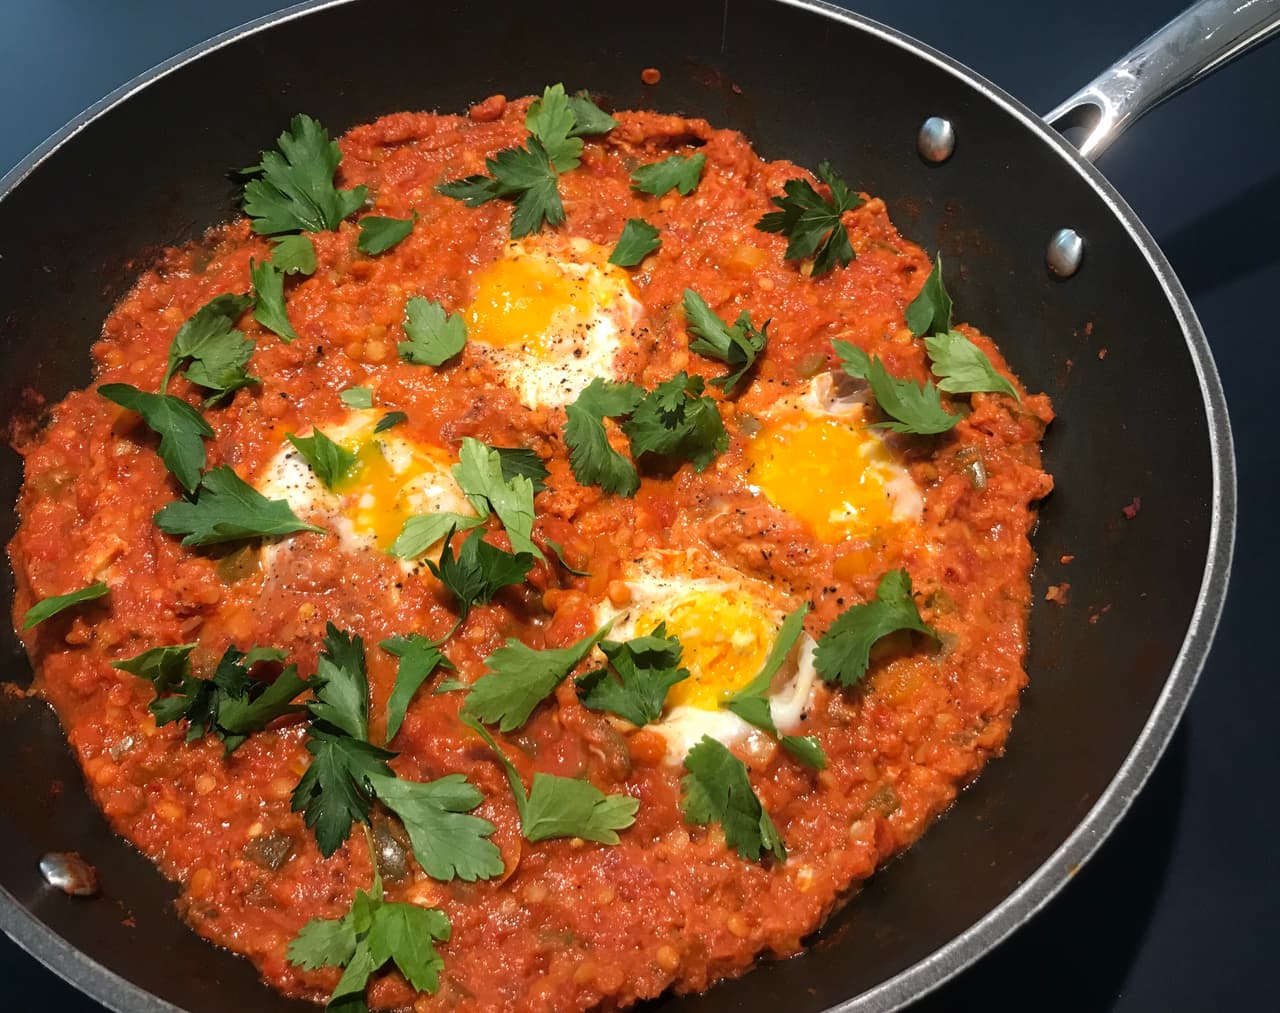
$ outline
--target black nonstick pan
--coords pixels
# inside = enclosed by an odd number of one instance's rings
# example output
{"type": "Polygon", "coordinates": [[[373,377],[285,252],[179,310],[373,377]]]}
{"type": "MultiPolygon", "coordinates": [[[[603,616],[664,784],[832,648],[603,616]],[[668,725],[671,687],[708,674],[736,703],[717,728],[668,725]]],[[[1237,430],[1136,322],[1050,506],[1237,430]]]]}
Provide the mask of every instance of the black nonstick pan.
{"type": "MultiPolygon", "coordinates": [[[[364,1],[303,7],[189,53],[71,127],[0,182],[0,404],[16,407],[27,388],[52,400],[89,381],[86,348],[151,251],[191,239],[233,212],[235,192],[222,170],[249,163],[292,113],[306,109],[336,131],[396,108],[459,109],[491,92],[530,93],[555,80],[593,89],[618,107],[645,105],[698,115],[746,131],[764,154],[812,165],[828,157],[859,187],[884,197],[903,232],[957,264],[951,285],[960,313],[994,335],[1029,388],[1053,390],[1059,416],[1046,447],[1059,488],[1042,511],[1036,596],[1062,578],[1051,562],[1072,554],[1069,604],[1037,607],[1032,621],[1031,683],[1008,750],[915,849],[884,871],[815,940],[811,952],[695,998],[658,1004],[685,1009],[888,1009],[910,1000],[986,950],[1049,899],[1121,816],[1167,742],[1203,661],[1224,596],[1236,509],[1229,429],[1212,362],[1185,295],[1139,221],[1094,170],[1028,110],[954,63],[887,30],[814,3],[649,4],[640,18],[629,5],[558,3],[554,19],[528,5],[431,4],[364,1]],[[940,163],[921,156],[921,126],[932,116],[950,121],[955,150],[940,163]],[[367,38],[376,26],[378,62],[317,60],[338,39],[367,38]],[[1064,236],[1046,267],[1049,242],[1064,228],[1083,238],[1083,257],[1072,273],[1074,244],[1064,236]],[[639,83],[643,66],[663,68],[657,89],[639,83]],[[834,67],[842,93],[862,96],[856,103],[832,101],[834,67]],[[1130,523],[1122,512],[1137,496],[1142,510],[1130,523]],[[1093,335],[1109,349],[1099,361],[1093,335]]],[[[247,963],[209,948],[181,925],[171,907],[173,889],[135,852],[111,836],[88,800],[53,716],[41,704],[5,695],[0,703],[0,805],[10,830],[0,857],[0,926],[41,959],[110,1007],[133,1010],[302,1009],[267,992],[247,963]],[[37,872],[41,854],[76,849],[96,864],[105,890],[95,901],[74,901],[47,888],[37,872]]],[[[0,470],[4,497],[15,498],[21,464],[10,454],[0,470]]],[[[936,157],[947,130],[926,132],[925,150],[936,157]]]]}

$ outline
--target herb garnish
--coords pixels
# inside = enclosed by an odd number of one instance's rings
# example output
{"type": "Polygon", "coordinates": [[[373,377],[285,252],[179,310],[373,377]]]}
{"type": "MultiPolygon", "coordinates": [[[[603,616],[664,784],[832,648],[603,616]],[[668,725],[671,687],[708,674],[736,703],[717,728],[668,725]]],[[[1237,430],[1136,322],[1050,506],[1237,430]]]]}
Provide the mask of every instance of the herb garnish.
{"type": "Polygon", "coordinates": [[[178,501],[168,504],[155,515],[155,523],[164,533],[183,536],[182,544],[200,546],[245,539],[284,535],[302,531],[323,532],[322,528],[302,522],[284,500],[270,500],[239,478],[229,466],[221,465],[205,473],[194,501],[178,501]]]}
{"type": "Polygon", "coordinates": [[[401,532],[387,549],[388,554],[400,558],[415,558],[422,555],[432,546],[453,533],[471,529],[482,523],[482,519],[451,512],[441,512],[432,514],[417,515],[407,518],[401,532]]]}
{"type": "Polygon", "coordinates": [[[747,722],[768,732],[777,739],[786,750],[807,766],[820,770],[827,766],[827,758],[816,736],[781,735],[774,723],[768,697],[773,679],[803,633],[803,621],[809,610],[807,602],[783,621],[769,654],[759,674],[723,705],[747,722]]]}
{"type": "Polygon", "coordinates": [[[477,732],[491,749],[504,769],[519,812],[524,837],[531,842],[554,838],[580,838],[614,846],[620,841],[616,832],[632,825],[639,806],[638,800],[626,795],[606,795],[588,781],[535,772],[527,795],[515,766],[483,727],[464,713],[462,721],[477,732]]]}
{"type": "Polygon", "coordinates": [[[152,681],[156,696],[149,706],[158,726],[183,720],[188,722],[187,741],[191,742],[210,734],[222,740],[227,755],[235,751],[251,733],[260,730],[279,717],[303,711],[305,707],[292,702],[311,685],[298,675],[296,665],[287,666],[271,683],[252,678],[248,671],[260,660],[280,660],[277,652],[252,651],[247,654],[234,647],[227,647],[211,678],[200,678],[191,673],[190,654],[197,644],[187,644],[154,648],[132,658],[113,663],[112,667],[152,681]]]}
{"type": "Polygon", "coordinates": [[[728,437],[714,399],[703,395],[703,378],[680,373],[648,393],[634,384],[594,379],[567,408],[564,432],[572,471],[580,484],[599,484],[605,491],[632,497],[639,487],[639,477],[634,464],[610,445],[603,419],[626,417],[622,424],[634,458],[650,453],[689,460],[699,472],[728,447],[728,437]]]}
{"type": "Polygon", "coordinates": [[[292,794],[292,810],[303,812],[306,826],[312,829],[322,854],[329,858],[348,837],[353,822],[368,822],[374,794],[368,779],[375,775],[395,776],[386,762],[395,755],[368,742],[368,707],[369,691],[362,638],[341,631],[329,622],[319,656],[317,674],[311,679],[316,698],[308,706],[312,719],[306,747],[314,758],[292,794]]]}
{"type": "Polygon", "coordinates": [[[753,326],[749,312],[743,311],[731,327],[714,313],[702,297],[691,289],[685,289],[683,304],[688,330],[698,339],[690,343],[689,350],[718,360],[730,366],[731,372],[726,376],[714,378],[710,382],[729,395],[754,364],[758,356],[764,351],[768,336],[767,331],[770,321],[766,321],[758,330],[753,326]]]}
{"type": "Polygon", "coordinates": [[[194,491],[200,483],[200,474],[206,463],[204,439],[214,437],[214,432],[201,415],[188,403],[172,395],[147,393],[127,384],[116,383],[99,386],[98,393],[124,408],[138,412],[147,426],[161,437],[157,452],[165,466],[188,492],[194,491]]]}
{"type": "Polygon", "coordinates": [[[931,360],[931,371],[941,379],[937,385],[940,390],[950,393],[990,392],[1007,394],[1020,401],[1020,396],[1010,381],[997,371],[986,354],[960,331],[951,330],[926,337],[925,346],[931,360]]]}
{"type": "Polygon", "coordinates": [[[699,825],[720,822],[727,843],[736,849],[742,857],[757,861],[766,850],[781,861],[786,859],[786,851],[781,836],[751,786],[745,764],[714,738],[704,735],[685,757],[684,765],[689,772],[682,780],[684,795],[681,805],[687,821],[699,825]]]}
{"type": "Polygon", "coordinates": [[[383,415],[375,425],[373,431],[374,434],[382,433],[402,424],[408,420],[408,415],[402,411],[390,411],[383,415]]]}
{"type": "Polygon", "coordinates": [[[383,640],[379,647],[400,659],[394,686],[387,704],[385,743],[390,743],[401,727],[411,700],[421,686],[438,670],[454,670],[454,666],[439,649],[440,645],[419,634],[412,634],[406,637],[398,636],[383,640]]]}
{"type": "Polygon", "coordinates": [[[765,214],[756,224],[756,228],[765,232],[786,234],[789,242],[784,255],[786,259],[801,259],[814,256],[812,277],[819,277],[839,266],[846,266],[856,257],[841,219],[843,213],[861,206],[864,202],[860,195],[850,191],[844,181],[835,174],[829,162],[823,161],[818,168],[817,174],[831,188],[831,199],[823,198],[807,180],[798,177],[788,180],[784,185],[785,197],[772,197],[772,202],[782,210],[765,214]]]}
{"type": "Polygon", "coordinates": [[[611,624],[607,624],[595,633],[565,648],[537,650],[509,637],[504,645],[484,659],[488,672],[472,684],[462,708],[463,715],[486,724],[498,724],[500,731],[507,733],[525,724],[536,707],[545,700],[607,634],[611,624]]]}
{"type": "Polygon", "coordinates": [[[312,918],[288,945],[288,960],[295,965],[311,971],[327,966],[342,968],[343,973],[325,1008],[346,1013],[366,1010],[365,997],[369,977],[389,962],[393,962],[414,989],[432,994],[438,989],[443,962],[433,943],[450,939],[451,925],[443,911],[409,903],[385,902],[381,879],[376,870],[370,894],[358,889],[347,914],[338,919],[312,918]]]}
{"type": "Polygon", "coordinates": [[[671,687],[689,677],[689,670],[679,667],[683,648],[677,637],[667,637],[665,623],[660,623],[651,633],[622,643],[603,639],[599,645],[608,662],[607,666],[589,672],[575,679],[582,704],[589,709],[611,711],[639,727],[655,720],[661,715],[667,694],[671,687]]]}
{"type": "Polygon", "coordinates": [[[505,468],[502,453],[471,437],[465,437],[461,444],[458,463],[452,467],[452,474],[470,504],[482,521],[494,512],[503,525],[516,554],[525,553],[540,561],[546,557],[531,538],[534,517],[534,481],[518,469],[511,473],[510,456],[505,468]]]}
{"type": "Polygon", "coordinates": [[[329,140],[328,132],[316,121],[303,113],[292,118],[289,129],[278,137],[279,151],[263,151],[259,164],[243,171],[252,178],[245,185],[243,206],[255,232],[265,235],[302,231],[317,232],[337,229],[342,220],[361,206],[367,195],[367,188],[362,185],[349,190],[338,190],[332,182],[342,156],[338,144],[329,140]]]}
{"type": "Polygon", "coordinates": [[[663,196],[672,189],[676,189],[683,196],[689,196],[698,185],[706,159],[704,154],[698,153],[691,156],[673,155],[662,161],[639,166],[632,174],[632,189],[659,197],[663,196]]]}
{"type": "Polygon", "coordinates": [[[470,882],[500,875],[504,869],[501,853],[489,838],[496,828],[489,820],[469,814],[484,801],[482,793],[461,774],[448,775],[430,782],[419,782],[381,774],[373,774],[367,779],[378,800],[398,816],[409,835],[415,858],[429,876],[442,881],[457,879],[470,882]]]}
{"type": "Polygon", "coordinates": [[[662,244],[658,229],[641,219],[628,219],[614,249],[609,258],[610,263],[623,267],[631,267],[639,265],[647,256],[660,248],[662,244]]]}
{"type": "Polygon", "coordinates": [[[307,235],[285,235],[271,239],[273,250],[271,261],[286,274],[299,274],[308,276],[314,273],[317,267],[316,252],[313,241],[307,235]]]}
{"type": "Polygon", "coordinates": [[[478,529],[472,531],[464,541],[456,557],[451,546],[452,528],[445,539],[438,563],[428,559],[426,563],[430,571],[456,599],[459,612],[458,623],[464,621],[474,605],[489,603],[500,589],[511,585],[523,583],[533,564],[533,556],[527,552],[510,553],[484,541],[484,532],[478,529]]]}
{"type": "Polygon", "coordinates": [[[299,337],[288,319],[283,292],[284,270],[270,260],[257,265],[251,259],[250,267],[254,296],[254,319],[260,324],[273,332],[288,345],[299,337]]]}
{"type": "Polygon", "coordinates": [[[951,324],[952,302],[943,283],[942,261],[939,253],[922,288],[905,310],[905,320],[913,335],[920,336],[949,331],[951,324]]]}
{"type": "Polygon", "coordinates": [[[534,495],[547,489],[545,480],[550,474],[543,461],[533,450],[525,448],[489,447],[490,450],[498,455],[502,480],[507,483],[518,476],[526,477],[531,481],[534,495]]]}
{"type": "Polygon", "coordinates": [[[420,365],[439,366],[461,352],[465,344],[467,335],[465,321],[460,313],[448,315],[440,303],[415,296],[407,299],[403,324],[408,340],[397,345],[398,354],[404,361],[420,365]]]}
{"type": "Polygon", "coordinates": [[[110,589],[104,582],[97,582],[84,587],[64,594],[47,597],[28,609],[24,616],[23,629],[29,629],[65,610],[81,603],[97,599],[106,595],[110,589]]]}
{"type": "Polygon", "coordinates": [[[286,438],[297,450],[323,485],[330,490],[352,471],[358,461],[357,455],[333,441],[318,428],[314,428],[311,436],[301,437],[286,433],[286,438]]]}
{"type": "Polygon", "coordinates": [[[191,382],[213,393],[204,401],[206,407],[217,403],[241,388],[261,381],[247,373],[246,366],[253,352],[253,344],[233,325],[254,300],[251,296],[226,293],[218,296],[204,305],[179,328],[170,346],[167,367],[160,385],[160,393],[166,392],[171,377],[183,363],[188,365],[183,375],[191,382]]]}
{"type": "Polygon", "coordinates": [[[360,235],[357,241],[359,251],[368,255],[377,255],[390,249],[409,236],[418,219],[417,211],[413,211],[410,218],[404,219],[369,215],[362,218],[357,223],[360,229],[360,235]]]}
{"type": "Polygon", "coordinates": [[[874,423],[873,427],[886,428],[899,433],[936,434],[948,431],[959,422],[960,417],[946,412],[942,407],[937,388],[930,380],[921,385],[910,380],[897,378],[889,374],[878,357],[870,357],[864,350],[848,342],[834,341],[833,346],[840,358],[844,371],[850,375],[867,381],[880,407],[893,421],[874,423]]]}
{"type": "Polygon", "coordinates": [[[352,409],[371,409],[373,404],[371,388],[360,386],[355,386],[344,390],[339,393],[339,398],[343,404],[352,409]]]}
{"type": "Polygon", "coordinates": [[[513,200],[515,204],[510,236],[517,238],[537,232],[544,221],[554,227],[564,222],[565,214],[557,186],[558,173],[576,168],[580,160],[583,135],[604,133],[616,126],[616,121],[602,112],[584,95],[567,97],[562,84],[546,88],[543,97],[532,104],[526,116],[526,125],[531,132],[525,147],[506,149],[485,160],[489,176],[475,175],[437,185],[436,190],[445,196],[460,200],[468,207],[475,207],[495,199],[513,200]]]}
{"type": "Polygon", "coordinates": [[[850,607],[840,615],[818,641],[814,660],[817,671],[826,680],[846,687],[854,685],[864,676],[869,665],[871,647],[883,636],[902,630],[918,631],[938,641],[938,633],[922,620],[912,595],[911,579],[905,568],[888,571],[879,581],[875,598],[868,602],[850,607]]]}

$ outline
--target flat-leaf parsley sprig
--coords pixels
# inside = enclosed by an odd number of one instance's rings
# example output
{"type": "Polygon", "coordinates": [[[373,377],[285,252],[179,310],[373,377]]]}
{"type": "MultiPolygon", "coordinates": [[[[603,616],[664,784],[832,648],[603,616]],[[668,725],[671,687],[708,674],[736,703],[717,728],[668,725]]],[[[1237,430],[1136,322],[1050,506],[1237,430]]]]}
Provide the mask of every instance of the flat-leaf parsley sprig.
{"type": "Polygon", "coordinates": [[[828,161],[819,164],[817,174],[831,189],[831,198],[824,198],[808,180],[799,177],[788,180],[784,185],[784,196],[771,199],[781,210],[765,214],[755,225],[761,231],[786,234],[789,243],[784,255],[786,259],[801,259],[813,257],[812,277],[818,278],[839,266],[845,267],[856,257],[846,228],[841,221],[843,213],[857,208],[865,202],[860,195],[850,190],[845,182],[836,174],[828,161]]]}
{"type": "Polygon", "coordinates": [[[617,124],[583,95],[568,97],[561,83],[544,89],[544,95],[530,107],[525,120],[530,133],[524,147],[504,149],[486,160],[487,175],[478,174],[440,184],[435,188],[440,194],[462,201],[467,207],[476,207],[495,199],[512,200],[515,206],[511,227],[512,239],[538,232],[544,222],[555,227],[565,221],[565,213],[558,189],[558,174],[578,167],[583,144],[581,136],[606,133],[617,124]]]}

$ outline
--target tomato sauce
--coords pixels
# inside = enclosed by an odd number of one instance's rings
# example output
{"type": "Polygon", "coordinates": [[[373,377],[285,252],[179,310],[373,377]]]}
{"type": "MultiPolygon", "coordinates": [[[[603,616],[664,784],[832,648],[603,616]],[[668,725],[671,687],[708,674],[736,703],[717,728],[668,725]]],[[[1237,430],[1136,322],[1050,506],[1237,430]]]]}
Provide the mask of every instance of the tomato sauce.
{"type": "MultiPolygon", "coordinates": [[[[418,694],[392,747],[399,776],[424,780],[460,772],[479,788],[506,866],[502,877],[475,883],[433,881],[418,870],[386,882],[387,899],[443,908],[453,925],[439,992],[418,996],[394,970],[375,980],[370,999],[381,1008],[570,1010],[623,1005],[669,990],[696,991],[747,970],[758,957],[792,955],[840,902],[890,856],[911,844],[1006,742],[1023,684],[1035,502],[1052,488],[1040,466],[1039,440],[1053,413],[1044,395],[973,395],[950,406],[965,417],[943,436],[899,438],[889,444],[924,496],[921,524],[898,537],[826,543],[753,490],[745,466],[752,419],[820,373],[840,368],[831,340],[857,343],[898,376],[925,381],[929,364],[902,316],[931,268],[928,254],[899,235],[875,197],[844,215],[857,259],[819,279],[783,257],[786,239],[753,228],[799,167],[760,159],[742,135],[676,116],[624,111],[607,139],[588,139],[580,168],[559,177],[568,222],[558,230],[611,248],[625,219],[642,217],[661,230],[663,246],[630,274],[646,323],[622,377],[650,388],[681,370],[715,378],[724,366],[691,352],[680,299],[692,287],[731,321],[740,311],[770,322],[768,350],[742,393],[720,402],[731,445],[708,469],[645,470],[639,494],[627,499],[575,483],[566,458],[563,408],[526,407],[472,348],[438,370],[397,357],[406,298],[420,293],[454,311],[470,302],[475,274],[503,251],[512,209],[501,199],[471,209],[434,191],[437,183],[485,171],[485,157],[524,142],[527,102],[496,97],[460,116],[402,113],[351,130],[341,140],[340,186],[368,185],[373,214],[419,218],[411,237],[377,257],[357,252],[355,223],[312,236],[320,265],[312,277],[287,283],[288,314],[301,339],[286,345],[245,315],[237,326],[257,343],[249,370],[263,381],[208,411],[210,465],[227,464],[252,483],[284,438],[342,417],[341,390],[376,380],[380,402],[405,412],[404,437],[455,449],[463,437],[536,451],[551,473],[536,501],[538,533],[559,542],[583,578],[540,562],[526,583],[475,609],[445,649],[465,682],[483,674],[485,658],[512,635],[535,647],[565,645],[595,630],[594,603],[617,593],[628,562],[653,549],[690,548],[813,605],[806,627],[816,637],[848,606],[873,598],[880,576],[898,566],[910,571],[922,615],[943,640],[888,638],[859,686],[821,692],[808,720],[830,761],[815,773],[774,748],[745,755],[756,792],[787,843],[787,861],[746,862],[726,845],[721,828],[688,825],[679,810],[681,767],[668,763],[653,728],[630,730],[583,706],[568,681],[505,746],[527,784],[535,770],[589,778],[599,789],[639,799],[637,818],[615,847],[574,840],[525,841],[506,779],[487,748],[456,717],[461,694],[418,694]],[[628,185],[634,167],[697,148],[708,164],[693,195],[643,196],[628,185]]],[[[251,958],[267,982],[289,994],[325,1001],[340,971],[305,971],[287,961],[286,946],[310,918],[340,918],[374,871],[360,830],[326,861],[289,799],[309,761],[301,718],[284,718],[227,757],[216,738],[185,742],[186,725],[155,726],[151,683],[109,666],[157,645],[196,642],[195,671],[207,674],[227,647],[276,646],[310,673],[328,621],[363,637],[368,651],[373,739],[380,742],[396,661],[375,646],[391,635],[444,636],[457,618],[451,598],[426,572],[408,577],[389,556],[345,551],[328,535],[305,533],[283,540],[269,572],[251,556],[184,548],[151,520],[179,492],[139,419],[87,389],[55,406],[48,427],[24,447],[26,478],[10,554],[18,580],[17,618],[36,601],[104,579],[112,593],[24,633],[40,692],[58,712],[91,793],[112,825],[181,886],[180,911],[201,936],[251,958]]],[[[176,328],[212,297],[249,289],[249,261],[269,258],[271,245],[238,219],[191,246],[168,250],[112,312],[93,351],[97,380],[157,389],[176,328]]],[[[968,326],[963,331],[1008,375],[995,344],[968,326]]],[[[170,390],[196,404],[199,391],[179,377],[170,390]]]]}

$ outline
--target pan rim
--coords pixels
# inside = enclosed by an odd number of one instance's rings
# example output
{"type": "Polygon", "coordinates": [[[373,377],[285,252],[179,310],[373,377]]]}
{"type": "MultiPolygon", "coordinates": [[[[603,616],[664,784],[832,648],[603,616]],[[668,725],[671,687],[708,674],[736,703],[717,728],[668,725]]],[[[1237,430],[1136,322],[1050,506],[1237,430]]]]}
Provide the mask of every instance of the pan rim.
{"type": "MultiPolygon", "coordinates": [[[[1046,860],[1021,885],[975,923],[897,975],[828,1009],[828,1013],[888,1013],[928,994],[986,954],[1047,904],[1094,854],[1118,824],[1149,777],[1173,736],[1207,659],[1224,606],[1234,548],[1237,504],[1235,456],[1225,395],[1207,340],[1190,300],[1163,252],[1127,202],[1096,168],[1030,108],[964,64],[895,29],[822,0],[773,0],[841,23],[929,62],[1001,109],[1053,151],[1088,184],[1125,229],[1154,274],[1179,323],[1195,369],[1206,414],[1213,486],[1212,511],[1204,570],[1195,606],[1180,648],[1156,702],[1128,754],[1089,812],[1046,860]]],[[[118,1013],[182,1013],[180,1008],[152,994],[88,956],[40,920],[7,890],[0,886],[0,929],[35,959],[93,999],[118,1013]]],[[[355,0],[308,0],[234,27],[184,50],[121,85],[69,121],[0,178],[0,202],[61,147],[108,111],[190,62],[264,29],[355,0]]]]}

